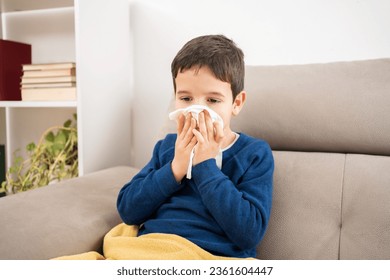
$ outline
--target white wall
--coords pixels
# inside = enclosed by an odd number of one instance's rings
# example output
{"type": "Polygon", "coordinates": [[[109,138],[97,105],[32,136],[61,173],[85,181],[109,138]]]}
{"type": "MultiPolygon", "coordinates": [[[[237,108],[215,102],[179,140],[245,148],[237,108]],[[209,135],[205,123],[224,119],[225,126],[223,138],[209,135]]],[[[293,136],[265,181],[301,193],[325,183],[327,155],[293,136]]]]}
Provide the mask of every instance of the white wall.
{"type": "Polygon", "coordinates": [[[79,106],[78,111],[79,141],[83,145],[79,145],[80,165],[80,171],[85,174],[112,166],[130,164],[131,148],[130,114],[129,110],[131,102],[131,72],[129,26],[129,2],[125,0],[117,0],[113,1],[101,0],[86,1],[82,0],[76,0],[75,5],[76,33],[77,79],[77,90],[79,106]]]}
{"type": "Polygon", "coordinates": [[[159,136],[159,130],[167,118],[167,109],[169,101],[173,94],[170,66],[171,60],[186,41],[198,35],[221,33],[233,39],[243,50],[246,55],[246,63],[254,65],[320,63],[325,62],[355,60],[385,57],[390,57],[390,0],[273,0],[185,0],[130,0],[130,26],[133,45],[133,69],[134,73],[132,121],[133,129],[133,165],[141,167],[149,160],[154,145],[159,136]]]}

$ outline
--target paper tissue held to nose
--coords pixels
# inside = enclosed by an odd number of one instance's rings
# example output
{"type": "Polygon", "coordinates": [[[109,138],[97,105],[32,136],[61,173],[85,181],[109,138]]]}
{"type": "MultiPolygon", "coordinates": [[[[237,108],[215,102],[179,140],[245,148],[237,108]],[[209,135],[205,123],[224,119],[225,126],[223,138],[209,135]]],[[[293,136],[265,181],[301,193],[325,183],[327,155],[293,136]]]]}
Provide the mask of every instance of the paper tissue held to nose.
{"type": "Polygon", "coordinates": [[[174,120],[176,121],[180,115],[181,114],[188,115],[186,114],[191,113],[193,118],[198,122],[198,117],[200,112],[205,111],[203,110],[208,111],[211,117],[213,122],[217,121],[221,123],[221,124],[223,128],[223,121],[221,117],[214,111],[206,106],[200,105],[192,105],[190,106],[182,109],[178,109],[174,111],[169,114],[169,118],[170,120],[174,120]]]}
{"type": "MultiPolygon", "coordinates": [[[[222,126],[223,128],[223,121],[221,117],[214,111],[206,106],[200,105],[192,105],[190,106],[182,109],[178,109],[174,111],[169,114],[169,119],[172,120],[177,121],[179,116],[182,114],[186,115],[191,112],[193,118],[198,122],[198,119],[199,113],[205,110],[209,112],[210,115],[213,122],[218,121],[222,126]]],[[[187,171],[187,178],[190,179],[192,178],[192,163],[194,155],[194,149],[193,149],[190,156],[190,160],[189,165],[187,171]]],[[[222,151],[220,151],[216,158],[217,164],[217,165],[221,170],[222,166],[222,151]]]]}

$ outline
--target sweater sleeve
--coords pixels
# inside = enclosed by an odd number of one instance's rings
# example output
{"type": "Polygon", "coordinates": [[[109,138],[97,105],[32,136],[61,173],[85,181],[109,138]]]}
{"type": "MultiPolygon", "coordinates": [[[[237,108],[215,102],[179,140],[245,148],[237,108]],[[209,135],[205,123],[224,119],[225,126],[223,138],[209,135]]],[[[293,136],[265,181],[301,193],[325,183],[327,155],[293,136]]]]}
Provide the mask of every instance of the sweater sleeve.
{"type": "Polygon", "coordinates": [[[117,209],[122,219],[126,224],[133,225],[139,225],[145,222],[156,210],[168,198],[181,187],[176,181],[171,169],[171,160],[161,166],[160,165],[159,155],[162,141],[159,141],[156,145],[153,152],[153,156],[149,163],[129,182],[123,186],[119,193],[117,201],[117,209]]]}
{"type": "Polygon", "coordinates": [[[193,167],[193,177],[200,193],[204,204],[219,225],[224,231],[231,241],[243,250],[250,249],[256,246],[263,237],[267,226],[270,214],[272,199],[273,172],[274,164],[271,150],[267,143],[261,142],[260,147],[258,144],[247,147],[246,151],[240,152],[239,159],[243,170],[236,170],[231,172],[239,172],[243,174],[236,185],[223,173],[217,167],[214,159],[207,160],[193,167]]]}

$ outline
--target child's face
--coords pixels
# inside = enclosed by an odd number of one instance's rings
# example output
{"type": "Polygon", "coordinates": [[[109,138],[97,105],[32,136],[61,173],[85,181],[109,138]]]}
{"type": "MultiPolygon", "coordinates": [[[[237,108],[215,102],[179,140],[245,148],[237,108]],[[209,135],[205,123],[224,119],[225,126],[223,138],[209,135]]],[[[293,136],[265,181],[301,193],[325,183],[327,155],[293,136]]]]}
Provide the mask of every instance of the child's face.
{"type": "Polygon", "coordinates": [[[181,72],[179,71],[175,80],[176,84],[175,101],[175,105],[176,109],[186,108],[191,105],[202,105],[207,106],[221,116],[223,120],[225,130],[230,130],[230,122],[232,115],[237,115],[241,109],[245,100],[245,92],[241,92],[237,97],[234,103],[230,83],[221,81],[222,80],[217,79],[208,67],[201,67],[200,69],[196,68],[192,68],[181,72]]]}

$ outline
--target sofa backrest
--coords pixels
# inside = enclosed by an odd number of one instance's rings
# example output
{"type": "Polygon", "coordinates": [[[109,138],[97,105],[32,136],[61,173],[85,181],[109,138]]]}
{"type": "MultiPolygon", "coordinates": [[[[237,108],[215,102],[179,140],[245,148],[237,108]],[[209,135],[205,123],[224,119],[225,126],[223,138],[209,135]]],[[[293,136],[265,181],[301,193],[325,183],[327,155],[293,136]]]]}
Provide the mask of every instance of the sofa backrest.
{"type": "Polygon", "coordinates": [[[236,128],[268,141],[273,148],[279,150],[286,150],[374,154],[390,156],[390,58],[364,61],[327,63],[306,65],[272,66],[247,66],[245,88],[247,92],[247,101],[241,114],[234,120],[236,128]]]}
{"type": "Polygon", "coordinates": [[[248,66],[246,70],[246,81],[247,101],[242,112],[233,122],[232,129],[264,139],[270,144],[274,152],[275,164],[273,208],[267,234],[258,248],[258,257],[264,259],[390,259],[390,59],[377,59],[373,60],[305,65],[273,66],[248,66]]]}

